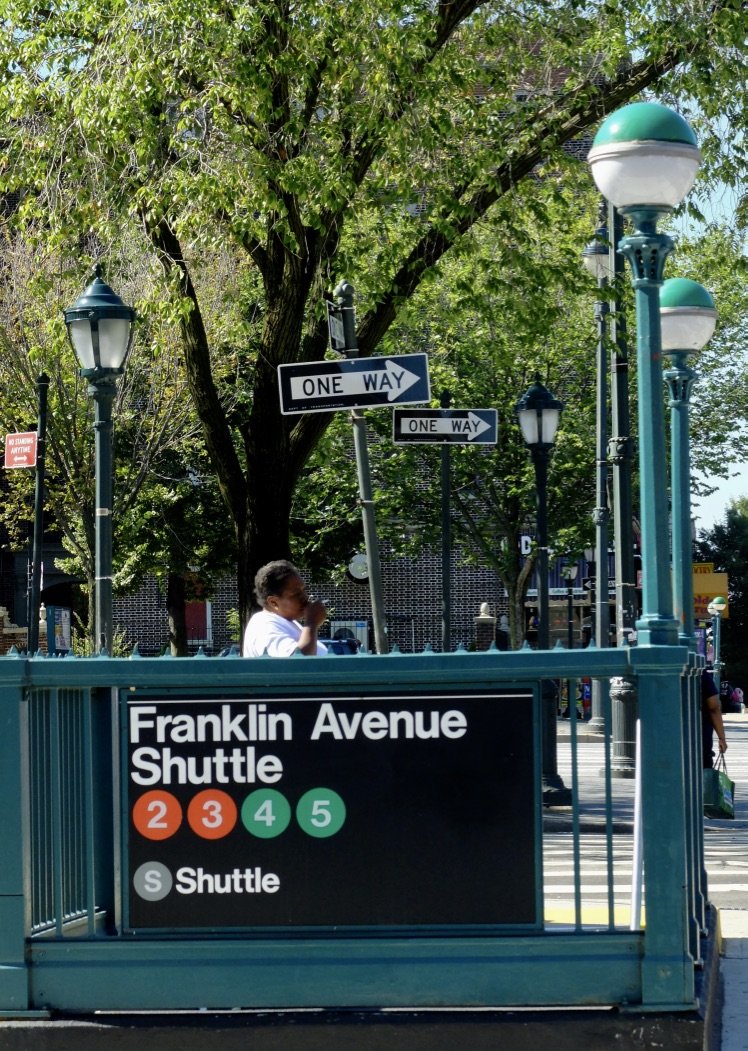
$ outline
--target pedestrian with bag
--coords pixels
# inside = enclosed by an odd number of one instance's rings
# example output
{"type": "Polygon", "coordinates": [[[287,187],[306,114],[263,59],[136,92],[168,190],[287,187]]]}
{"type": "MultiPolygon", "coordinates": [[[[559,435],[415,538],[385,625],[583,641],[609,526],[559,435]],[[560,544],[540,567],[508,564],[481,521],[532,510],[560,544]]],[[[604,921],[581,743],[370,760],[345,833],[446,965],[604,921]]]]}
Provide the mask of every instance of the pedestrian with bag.
{"type": "Polygon", "coordinates": [[[727,749],[726,739],[719,693],[712,675],[708,670],[704,669],[701,682],[701,712],[702,736],[703,769],[714,767],[713,736],[716,731],[720,755],[724,753],[727,749]]]}
{"type": "Polygon", "coordinates": [[[710,818],[733,819],[735,815],[734,802],[734,784],[729,777],[724,755],[727,747],[719,693],[710,672],[704,670],[702,674],[701,689],[701,701],[703,781],[703,795],[704,815],[710,818]],[[715,763],[713,755],[713,735],[716,730],[719,752],[715,763]]]}

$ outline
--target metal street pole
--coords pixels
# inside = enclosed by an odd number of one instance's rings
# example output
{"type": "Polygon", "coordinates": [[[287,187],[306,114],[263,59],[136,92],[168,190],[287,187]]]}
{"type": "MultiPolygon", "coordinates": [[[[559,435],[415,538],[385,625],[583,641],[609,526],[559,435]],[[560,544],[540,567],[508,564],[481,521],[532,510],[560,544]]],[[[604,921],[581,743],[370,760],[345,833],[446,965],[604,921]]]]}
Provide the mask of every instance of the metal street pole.
{"type": "Polygon", "coordinates": [[[637,319],[637,362],[642,571],[642,611],[636,622],[637,648],[631,659],[637,666],[648,662],[662,672],[639,677],[639,702],[641,710],[641,782],[643,833],[642,863],[647,874],[647,947],[642,966],[643,1001],[661,1004],[692,1001],[694,993],[694,962],[688,901],[695,874],[687,824],[693,804],[693,786],[687,782],[688,710],[684,704],[683,675],[688,663],[678,639],[678,621],[674,618],[669,545],[666,454],[662,385],[662,352],[660,298],[665,263],[674,243],[657,229],[659,219],[673,210],[693,186],[700,158],[695,136],[681,116],[655,103],[632,103],[609,115],[598,130],[588,157],[597,188],[630,220],[634,231],[623,236],[619,246],[630,264],[637,319]],[[662,786],[668,784],[668,808],[686,820],[668,827],[668,851],[666,859],[657,848],[657,833],[665,830],[655,805],[662,786]]]}
{"type": "Polygon", "coordinates": [[[684,351],[671,353],[672,367],[664,373],[670,395],[671,423],[671,473],[673,577],[673,587],[675,611],[680,623],[679,634],[681,643],[692,648],[694,643],[693,586],[690,499],[689,407],[690,395],[697,374],[686,364],[687,355],[684,351]]]}
{"type": "MultiPolygon", "coordinates": [[[[618,249],[624,230],[623,217],[613,205],[608,204],[608,228],[612,233],[609,250],[612,293],[610,323],[611,356],[611,436],[608,447],[613,479],[616,642],[618,647],[626,646],[635,627],[637,609],[634,552],[632,478],[633,451],[629,401],[629,367],[625,312],[617,292],[625,270],[624,257],[618,249]]],[[[634,778],[636,770],[636,724],[638,713],[636,680],[630,677],[616,677],[609,682],[612,723],[611,776],[619,778],[634,778]]]]}
{"type": "Polygon", "coordinates": [[[668,390],[671,415],[671,463],[673,590],[675,611],[680,623],[679,637],[682,644],[695,651],[693,596],[692,523],[691,519],[689,405],[696,374],[688,365],[688,354],[702,350],[714,332],[717,314],[711,295],[697,282],[684,278],[672,278],[664,282],[660,298],[663,353],[670,358],[670,366],[664,374],[668,390]]]}
{"type": "MultiPolygon", "coordinates": [[[[608,553],[609,535],[608,478],[607,453],[608,391],[607,376],[607,321],[610,307],[602,294],[608,281],[607,276],[598,280],[599,296],[594,307],[597,326],[596,399],[596,505],[593,512],[593,520],[595,527],[596,571],[595,596],[595,641],[598,648],[607,648],[609,643],[608,553]]],[[[605,729],[604,714],[609,686],[608,680],[593,679],[591,694],[591,715],[588,730],[594,733],[603,733],[605,729]]]]}
{"type": "MultiPolygon", "coordinates": [[[[539,609],[538,648],[547,651],[550,647],[549,602],[549,570],[547,512],[547,479],[550,450],[548,446],[539,445],[531,450],[535,474],[537,509],[537,530],[538,556],[536,564],[539,609]]],[[[557,757],[558,690],[554,681],[546,678],[541,685],[542,725],[542,799],[545,806],[565,806],[571,804],[571,791],[564,784],[558,772],[557,757]]]]}
{"type": "Polygon", "coordinates": [[[96,475],[95,528],[95,637],[99,648],[111,655],[113,638],[112,625],[113,618],[112,607],[112,524],[113,478],[112,452],[113,440],[112,407],[116,390],[116,381],[112,376],[90,382],[89,391],[95,402],[95,453],[96,475]]]}
{"type": "Polygon", "coordinates": [[[574,648],[574,631],[575,625],[573,599],[574,597],[574,583],[577,577],[578,567],[576,563],[568,562],[561,568],[561,576],[566,581],[567,593],[567,648],[570,650],[574,648]]]}
{"type": "Polygon", "coordinates": [[[613,277],[610,321],[611,353],[611,437],[609,443],[609,452],[613,470],[616,601],[616,633],[618,646],[627,645],[629,635],[635,628],[637,609],[634,552],[632,480],[633,451],[629,402],[629,364],[625,312],[618,296],[618,286],[623,277],[625,266],[624,258],[618,247],[623,236],[624,226],[623,217],[611,203],[608,212],[608,229],[612,231],[610,246],[611,273],[613,277]]]}
{"type": "MultiPolygon", "coordinates": [[[[441,449],[441,505],[442,529],[442,653],[450,652],[451,646],[451,508],[451,456],[449,444],[443,443],[441,449]]],[[[443,409],[449,409],[451,402],[451,393],[445,390],[441,395],[440,404],[443,409]]]]}
{"type": "Polygon", "coordinates": [[[39,621],[41,582],[43,555],[43,519],[45,472],[47,408],[49,377],[43,373],[38,376],[36,385],[38,410],[34,518],[33,546],[30,603],[28,626],[28,652],[31,656],[37,652],[39,643],[39,621]]]}
{"type": "Polygon", "coordinates": [[[631,265],[636,300],[639,413],[639,445],[647,454],[640,457],[640,490],[642,533],[642,563],[643,567],[642,612],[636,626],[639,643],[646,645],[675,645],[678,641],[678,624],[673,613],[669,542],[665,525],[669,519],[665,464],[664,409],[662,395],[662,358],[659,297],[665,262],[673,247],[673,242],[668,236],[657,231],[657,222],[662,210],[643,205],[632,212],[636,231],[622,238],[621,249],[631,265]]]}
{"type": "MultiPolygon", "coordinates": [[[[537,516],[536,530],[538,554],[536,564],[539,615],[538,634],[538,649],[548,650],[550,642],[548,587],[547,477],[549,459],[563,405],[552,396],[537,377],[535,382],[517,403],[516,409],[524,441],[531,454],[535,476],[537,516]]],[[[547,806],[571,804],[571,792],[564,785],[557,768],[557,727],[558,709],[557,688],[554,681],[546,679],[541,682],[542,787],[542,803],[547,806]]]]}
{"type": "Polygon", "coordinates": [[[540,445],[532,449],[532,457],[535,475],[536,497],[536,523],[538,550],[536,565],[536,575],[538,595],[539,622],[538,627],[538,648],[542,650],[550,649],[549,610],[549,585],[548,574],[549,568],[547,518],[547,488],[548,466],[550,450],[546,447],[540,445]]]}
{"type": "Polygon", "coordinates": [[[713,618],[713,645],[714,649],[713,672],[713,676],[717,690],[719,693],[721,678],[721,613],[717,613],[713,618]]]}
{"type": "MultiPolygon", "coordinates": [[[[597,360],[596,463],[596,506],[592,516],[596,527],[595,548],[596,577],[594,594],[591,599],[594,616],[594,638],[599,647],[608,647],[610,630],[608,555],[610,511],[608,497],[608,458],[612,464],[616,585],[617,645],[627,645],[635,621],[631,486],[632,443],[630,437],[628,378],[628,360],[625,333],[625,316],[621,309],[618,293],[624,267],[623,257],[616,248],[623,234],[623,217],[602,197],[599,226],[594,239],[583,252],[584,264],[597,279],[599,292],[595,308],[598,333],[597,360]],[[612,436],[606,449],[608,403],[606,382],[608,342],[610,346],[610,391],[612,436]]],[[[635,759],[635,683],[633,679],[593,680],[590,730],[601,734],[610,732],[608,696],[611,700],[613,748],[611,768],[615,776],[633,776],[635,759]]]]}
{"type": "Polygon", "coordinates": [[[721,624],[722,614],[727,605],[723,597],[718,596],[708,605],[707,609],[712,619],[712,646],[713,652],[712,667],[713,677],[718,694],[719,693],[720,681],[720,674],[722,665],[720,652],[721,650],[721,624]]]}
{"type": "Polygon", "coordinates": [[[74,304],[63,312],[70,340],[81,367],[80,376],[88,380],[88,393],[95,401],[95,452],[96,474],[95,539],[95,611],[94,644],[111,655],[113,642],[112,621],[112,510],[113,488],[112,449],[112,407],[118,378],[122,373],[132,342],[135,311],[123,302],[102,279],[101,266],[97,264],[92,281],[74,304]]]}
{"type": "MultiPolygon", "coordinates": [[[[363,412],[352,408],[350,418],[352,424],[359,490],[359,501],[361,508],[376,651],[380,654],[387,654],[389,650],[384,611],[381,564],[375,518],[375,510],[371,482],[366,421],[363,412]]],[[[354,288],[348,281],[341,281],[332,293],[342,313],[345,343],[345,356],[351,358],[359,355],[355,325],[354,288]]]]}
{"type": "MultiPolygon", "coordinates": [[[[671,363],[664,375],[670,396],[671,430],[672,556],[674,609],[680,622],[679,639],[695,656],[696,650],[694,628],[690,482],[689,411],[690,396],[696,375],[687,363],[688,353],[702,349],[713,333],[716,320],[716,312],[712,298],[703,286],[689,279],[675,278],[665,282],[660,296],[661,312],[662,346],[671,363]]],[[[706,930],[707,879],[703,851],[703,809],[700,803],[691,810],[687,839],[691,868],[697,875],[690,885],[691,904],[689,925],[692,954],[699,959],[701,932],[706,930]]],[[[700,783],[702,766],[701,678],[697,661],[688,663],[691,674],[683,679],[683,707],[689,716],[683,720],[687,746],[683,753],[689,783],[700,783]]]]}

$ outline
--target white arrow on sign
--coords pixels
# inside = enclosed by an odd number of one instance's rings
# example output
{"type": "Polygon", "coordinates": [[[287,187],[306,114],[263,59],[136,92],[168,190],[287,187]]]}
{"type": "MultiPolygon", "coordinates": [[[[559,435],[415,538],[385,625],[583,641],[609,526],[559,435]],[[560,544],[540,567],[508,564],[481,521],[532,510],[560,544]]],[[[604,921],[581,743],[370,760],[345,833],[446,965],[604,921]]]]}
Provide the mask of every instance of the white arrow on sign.
{"type": "Polygon", "coordinates": [[[420,377],[392,360],[386,359],[384,368],[375,368],[342,374],[333,374],[327,373],[312,375],[292,377],[290,383],[291,396],[293,400],[305,401],[317,399],[328,399],[331,395],[350,396],[375,393],[386,393],[388,402],[394,400],[419,381],[420,377]]]}
{"type": "Polygon", "coordinates": [[[491,424],[471,411],[467,417],[433,417],[427,418],[417,416],[409,417],[404,415],[400,417],[400,433],[404,435],[410,433],[416,434],[425,433],[432,434],[463,435],[472,440],[485,431],[491,429],[491,424]]]}

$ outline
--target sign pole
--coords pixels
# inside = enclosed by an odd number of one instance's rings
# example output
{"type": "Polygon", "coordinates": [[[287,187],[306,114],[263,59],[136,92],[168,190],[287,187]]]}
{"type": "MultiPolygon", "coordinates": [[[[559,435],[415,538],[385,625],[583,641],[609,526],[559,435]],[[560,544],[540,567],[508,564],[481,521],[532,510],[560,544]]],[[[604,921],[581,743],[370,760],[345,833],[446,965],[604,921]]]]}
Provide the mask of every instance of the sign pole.
{"type": "MultiPolygon", "coordinates": [[[[442,653],[450,652],[451,632],[451,522],[450,509],[451,471],[450,446],[446,443],[441,446],[441,497],[442,519],[442,653]]],[[[451,402],[451,393],[447,389],[441,393],[440,404],[443,409],[449,409],[451,402]]]]}
{"type": "MultiPolygon", "coordinates": [[[[352,407],[350,417],[353,428],[353,436],[359,487],[359,500],[361,507],[374,631],[375,649],[378,654],[387,654],[389,650],[385,624],[381,568],[370,474],[366,421],[363,412],[352,407]]],[[[354,305],[354,288],[348,281],[342,281],[335,289],[333,294],[341,312],[345,344],[344,353],[347,358],[357,358],[359,353],[356,336],[354,305]]]]}
{"type": "Polygon", "coordinates": [[[43,373],[38,376],[36,387],[37,391],[38,412],[34,527],[30,602],[28,632],[28,652],[32,655],[38,651],[41,578],[41,571],[43,556],[43,516],[44,494],[47,408],[49,377],[43,373]]]}

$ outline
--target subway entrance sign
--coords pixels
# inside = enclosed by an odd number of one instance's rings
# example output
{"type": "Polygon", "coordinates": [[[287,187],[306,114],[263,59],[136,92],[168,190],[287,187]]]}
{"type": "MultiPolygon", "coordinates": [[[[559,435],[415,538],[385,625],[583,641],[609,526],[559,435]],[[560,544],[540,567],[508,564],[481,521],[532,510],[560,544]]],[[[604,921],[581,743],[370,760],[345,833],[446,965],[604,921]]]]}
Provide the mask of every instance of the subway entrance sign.
{"type": "Polygon", "coordinates": [[[426,354],[401,355],[286,364],[278,366],[281,412],[285,414],[334,411],[347,409],[427,402],[430,398],[428,359],[426,354]]]}
{"type": "Polygon", "coordinates": [[[497,444],[497,409],[393,409],[393,442],[398,443],[465,444],[497,444]]]}
{"type": "Polygon", "coordinates": [[[540,898],[540,777],[537,690],[522,686],[488,690],[369,695],[227,698],[122,695],[123,788],[124,926],[128,931],[333,928],[484,927],[539,928],[542,917],[540,898]]]}

